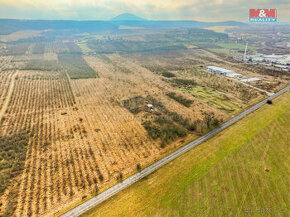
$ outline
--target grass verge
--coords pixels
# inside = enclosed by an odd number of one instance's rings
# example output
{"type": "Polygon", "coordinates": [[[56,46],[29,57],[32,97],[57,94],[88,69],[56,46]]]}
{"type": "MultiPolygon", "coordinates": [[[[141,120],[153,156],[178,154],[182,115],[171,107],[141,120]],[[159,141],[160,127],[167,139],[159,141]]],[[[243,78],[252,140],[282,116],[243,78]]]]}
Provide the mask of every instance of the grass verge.
{"type": "Polygon", "coordinates": [[[153,173],[146,178],[125,190],[86,213],[82,216],[216,216],[233,215],[242,216],[250,214],[254,216],[261,216],[266,212],[271,215],[282,216],[288,216],[287,206],[290,202],[287,192],[287,187],[290,183],[288,171],[290,163],[287,155],[289,148],[290,116],[290,93],[286,93],[273,101],[274,105],[266,105],[211,139],[153,173]]]}

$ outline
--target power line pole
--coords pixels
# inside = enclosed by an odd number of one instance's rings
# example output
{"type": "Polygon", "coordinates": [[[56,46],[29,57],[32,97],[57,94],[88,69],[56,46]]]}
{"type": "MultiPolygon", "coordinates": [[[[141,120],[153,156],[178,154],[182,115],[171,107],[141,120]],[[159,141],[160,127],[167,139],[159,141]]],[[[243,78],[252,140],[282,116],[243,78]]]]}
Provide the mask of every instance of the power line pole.
{"type": "Polygon", "coordinates": [[[246,45],[244,55],[243,61],[246,62],[246,51],[247,53],[248,42],[246,42],[246,45]]]}

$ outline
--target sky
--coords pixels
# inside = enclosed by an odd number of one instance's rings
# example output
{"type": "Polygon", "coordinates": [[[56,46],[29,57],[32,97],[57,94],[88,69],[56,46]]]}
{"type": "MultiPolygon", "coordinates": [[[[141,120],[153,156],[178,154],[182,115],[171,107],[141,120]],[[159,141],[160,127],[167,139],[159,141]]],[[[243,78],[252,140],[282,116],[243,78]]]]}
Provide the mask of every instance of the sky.
{"type": "Polygon", "coordinates": [[[260,9],[273,8],[278,10],[278,21],[283,22],[290,22],[290,0],[0,0],[0,18],[35,19],[48,19],[52,20],[57,19],[88,20],[108,20],[122,13],[132,13],[143,18],[153,20],[179,20],[216,21],[221,21],[232,20],[244,22],[248,22],[249,8],[260,9]]]}

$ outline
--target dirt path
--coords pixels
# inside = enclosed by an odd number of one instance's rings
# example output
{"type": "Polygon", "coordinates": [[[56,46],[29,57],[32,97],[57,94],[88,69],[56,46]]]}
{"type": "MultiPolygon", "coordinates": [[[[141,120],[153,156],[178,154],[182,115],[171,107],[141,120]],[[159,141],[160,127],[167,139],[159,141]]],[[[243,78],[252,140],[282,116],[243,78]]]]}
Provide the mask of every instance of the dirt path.
{"type": "Polygon", "coordinates": [[[4,115],[10,101],[13,91],[15,83],[15,79],[18,74],[19,71],[17,70],[15,74],[13,75],[11,84],[9,88],[9,90],[6,98],[1,109],[0,110],[0,120],[2,119],[3,115],[4,115]]]}

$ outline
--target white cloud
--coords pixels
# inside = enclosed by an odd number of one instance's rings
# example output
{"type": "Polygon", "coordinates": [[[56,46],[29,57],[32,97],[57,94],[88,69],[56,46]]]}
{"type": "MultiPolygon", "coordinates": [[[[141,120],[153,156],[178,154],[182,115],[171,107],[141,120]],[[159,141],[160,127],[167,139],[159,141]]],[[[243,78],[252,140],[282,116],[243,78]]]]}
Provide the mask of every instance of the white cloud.
{"type": "Polygon", "coordinates": [[[22,11],[21,15],[23,16],[27,12],[26,18],[38,18],[39,14],[46,19],[52,19],[56,18],[61,19],[108,19],[121,13],[130,12],[149,19],[169,19],[173,20],[178,19],[192,19],[210,21],[233,20],[248,21],[248,8],[277,8],[280,19],[289,20],[290,5],[287,0],[208,0],[145,0],[141,1],[133,0],[0,0],[0,16],[4,17],[15,16],[17,11],[22,11]],[[4,10],[3,8],[15,9],[15,12],[4,10]]]}

